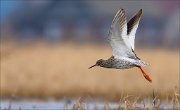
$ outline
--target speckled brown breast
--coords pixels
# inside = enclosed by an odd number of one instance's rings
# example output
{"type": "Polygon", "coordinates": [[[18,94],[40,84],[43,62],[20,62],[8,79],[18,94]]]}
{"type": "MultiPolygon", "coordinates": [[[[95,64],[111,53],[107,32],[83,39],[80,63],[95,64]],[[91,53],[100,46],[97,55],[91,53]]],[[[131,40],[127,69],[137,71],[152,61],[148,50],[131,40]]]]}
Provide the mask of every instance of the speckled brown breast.
{"type": "Polygon", "coordinates": [[[137,66],[133,63],[125,60],[115,59],[113,56],[111,57],[100,65],[101,67],[108,68],[124,69],[126,69],[131,68],[137,66]]]}

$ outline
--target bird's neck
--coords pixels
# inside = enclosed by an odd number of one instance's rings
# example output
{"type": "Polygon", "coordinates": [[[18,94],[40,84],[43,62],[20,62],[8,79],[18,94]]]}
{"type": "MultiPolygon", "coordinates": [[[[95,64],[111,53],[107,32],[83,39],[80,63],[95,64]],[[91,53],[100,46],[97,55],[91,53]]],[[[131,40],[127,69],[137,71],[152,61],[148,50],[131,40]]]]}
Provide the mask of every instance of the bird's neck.
{"type": "Polygon", "coordinates": [[[109,68],[111,67],[111,63],[109,59],[105,60],[103,60],[100,66],[102,67],[109,68]]]}

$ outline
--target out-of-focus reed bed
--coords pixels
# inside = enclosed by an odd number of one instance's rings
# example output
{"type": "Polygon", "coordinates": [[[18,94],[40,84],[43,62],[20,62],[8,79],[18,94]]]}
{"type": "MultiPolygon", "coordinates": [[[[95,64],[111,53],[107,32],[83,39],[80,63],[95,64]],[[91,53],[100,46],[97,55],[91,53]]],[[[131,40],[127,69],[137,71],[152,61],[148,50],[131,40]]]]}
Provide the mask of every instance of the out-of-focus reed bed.
{"type": "Polygon", "coordinates": [[[146,67],[145,66],[145,71],[149,74],[152,79],[152,83],[150,83],[144,79],[138,68],[126,69],[127,70],[112,69],[108,69],[97,67],[91,69],[87,69],[97,61],[96,60],[101,58],[106,59],[111,56],[111,48],[107,46],[105,47],[102,45],[79,45],[68,43],[64,43],[56,45],[52,45],[44,43],[39,43],[27,46],[17,45],[9,45],[5,43],[1,43],[1,83],[0,87],[1,91],[1,97],[6,98],[14,96],[16,97],[33,98],[47,98],[51,97],[59,99],[65,97],[76,97],[80,96],[101,97],[107,99],[116,100],[120,100],[121,94],[144,97],[151,96],[153,90],[159,95],[157,96],[168,100],[168,97],[173,97],[175,92],[179,99],[179,55],[178,51],[174,51],[162,49],[136,49],[138,56],[145,61],[151,65],[146,67]]]}
{"type": "Polygon", "coordinates": [[[35,110],[44,109],[63,110],[135,110],[159,110],[178,110],[180,109],[180,105],[179,101],[177,97],[172,98],[172,100],[166,100],[166,101],[159,99],[157,95],[153,92],[151,98],[144,98],[135,96],[125,95],[127,96],[122,95],[119,101],[115,102],[107,101],[108,100],[98,101],[93,99],[89,100],[91,99],[87,97],[86,98],[80,97],[78,99],[69,101],[67,99],[60,102],[59,101],[55,102],[49,101],[51,102],[39,102],[37,101],[34,103],[33,104],[31,100],[28,104],[27,102],[22,103],[23,101],[20,102],[16,100],[9,100],[8,104],[5,105],[7,106],[2,106],[3,104],[0,106],[0,109],[5,110],[20,110],[31,109],[35,110]],[[53,102],[53,106],[52,104],[53,102]],[[43,105],[44,103],[44,107],[43,105]]]}

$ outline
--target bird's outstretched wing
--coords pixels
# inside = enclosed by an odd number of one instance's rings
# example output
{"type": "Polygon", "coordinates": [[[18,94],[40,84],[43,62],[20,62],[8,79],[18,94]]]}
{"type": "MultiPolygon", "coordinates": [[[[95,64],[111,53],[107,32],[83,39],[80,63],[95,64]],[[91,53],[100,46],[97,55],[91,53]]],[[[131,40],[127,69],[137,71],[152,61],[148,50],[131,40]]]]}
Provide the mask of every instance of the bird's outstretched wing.
{"type": "Polygon", "coordinates": [[[131,18],[132,19],[128,22],[127,27],[127,33],[129,40],[129,42],[133,50],[134,50],[134,44],[136,31],[138,27],[139,23],[142,13],[142,9],[141,9],[133,16],[135,17],[131,18]]]}
{"type": "Polygon", "coordinates": [[[109,39],[108,37],[111,46],[112,48],[112,53],[115,58],[128,58],[128,57],[132,58],[136,58],[136,57],[133,51],[132,52],[132,48],[130,44],[128,35],[127,34],[128,30],[127,32],[127,24],[125,12],[123,9],[120,9],[116,14],[112,22],[112,23],[109,33],[109,39]]]}

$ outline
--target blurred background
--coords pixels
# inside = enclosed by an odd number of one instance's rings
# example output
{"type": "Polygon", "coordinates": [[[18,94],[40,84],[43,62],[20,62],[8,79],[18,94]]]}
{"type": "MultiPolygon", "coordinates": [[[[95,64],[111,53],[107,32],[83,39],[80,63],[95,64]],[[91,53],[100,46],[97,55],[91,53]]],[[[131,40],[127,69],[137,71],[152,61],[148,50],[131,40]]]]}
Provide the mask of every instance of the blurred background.
{"type": "Polygon", "coordinates": [[[171,96],[171,92],[178,92],[179,84],[179,23],[180,10],[179,1],[172,0],[174,1],[92,1],[82,0],[74,1],[64,0],[60,1],[56,0],[30,0],[26,1],[20,0],[1,0],[0,20],[1,40],[1,87],[1,98],[9,98],[13,97],[17,98],[40,99],[45,99],[52,98],[59,99],[82,96],[91,97],[99,97],[114,100],[119,100],[122,93],[127,94],[139,95],[143,97],[147,96],[151,96],[153,90],[161,96],[164,97],[171,96]],[[136,43],[135,45],[138,56],[151,65],[143,69],[154,79],[151,84],[144,79],[139,70],[135,68],[127,70],[120,70],[99,68],[97,67],[89,70],[88,67],[94,64],[98,58],[108,59],[111,55],[111,49],[107,41],[108,33],[113,17],[120,8],[124,8],[126,12],[128,21],[141,8],[143,11],[142,17],[136,35],[136,43]]]}
{"type": "Polygon", "coordinates": [[[90,42],[103,42],[107,36],[108,31],[113,18],[118,9],[123,8],[127,11],[128,21],[139,9],[143,8],[143,13],[139,28],[137,34],[138,38],[137,45],[146,46],[154,46],[158,47],[161,46],[165,47],[172,48],[178,47],[179,39],[179,6],[178,1],[141,1],[137,2],[115,1],[85,1],[81,0],[77,1],[65,1],[37,0],[24,1],[20,0],[1,0],[1,39],[5,40],[12,39],[23,42],[28,41],[34,41],[42,39],[50,43],[57,43],[65,41],[71,41],[79,43],[90,42]]]}

